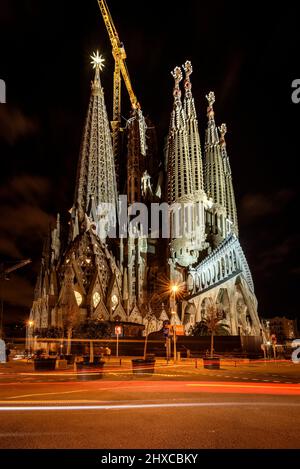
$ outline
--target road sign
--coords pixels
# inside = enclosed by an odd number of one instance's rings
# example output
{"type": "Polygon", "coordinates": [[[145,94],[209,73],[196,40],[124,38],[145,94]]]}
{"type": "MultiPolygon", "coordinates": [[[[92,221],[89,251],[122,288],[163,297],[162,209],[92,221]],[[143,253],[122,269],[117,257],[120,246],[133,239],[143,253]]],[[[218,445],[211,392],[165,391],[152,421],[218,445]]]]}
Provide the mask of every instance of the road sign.
{"type": "Polygon", "coordinates": [[[185,335],[184,328],[184,326],[182,325],[176,325],[175,327],[175,331],[176,335],[185,335]]]}
{"type": "MultiPolygon", "coordinates": [[[[165,335],[165,331],[168,331],[168,335],[174,335],[174,328],[175,330],[176,337],[178,335],[185,335],[184,328],[184,326],[182,325],[166,325],[164,329],[163,330],[165,335]]],[[[167,336],[167,332],[166,333],[167,336]]]]}

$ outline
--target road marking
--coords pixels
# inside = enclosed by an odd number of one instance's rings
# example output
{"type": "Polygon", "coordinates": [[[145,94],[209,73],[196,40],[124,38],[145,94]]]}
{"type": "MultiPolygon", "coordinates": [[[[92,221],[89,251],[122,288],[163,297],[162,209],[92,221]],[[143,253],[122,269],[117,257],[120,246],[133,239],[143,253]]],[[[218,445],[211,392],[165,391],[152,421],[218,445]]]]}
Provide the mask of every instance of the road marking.
{"type": "MultiPolygon", "coordinates": [[[[287,402],[283,403],[261,402],[255,402],[252,401],[248,402],[230,402],[194,403],[178,403],[156,404],[139,404],[117,405],[82,405],[48,406],[50,405],[42,406],[10,406],[0,407],[0,411],[18,411],[16,412],[25,411],[56,411],[61,410],[65,411],[76,410],[118,410],[141,409],[166,408],[202,407],[221,407],[244,406],[276,406],[274,407],[283,406],[291,406],[291,404],[287,402]]],[[[292,406],[300,406],[300,403],[293,403],[292,406]]]]}
{"type": "MultiPolygon", "coordinates": [[[[260,385],[258,382],[258,385],[246,384],[236,384],[234,383],[230,384],[220,383],[222,384],[214,383],[187,383],[186,386],[190,386],[197,387],[195,386],[204,387],[224,387],[245,388],[253,388],[260,389],[265,388],[269,389],[273,388],[278,390],[280,389],[284,390],[291,389],[295,390],[295,389],[300,391],[300,386],[299,388],[296,384],[294,387],[280,386],[264,385],[260,385]]],[[[290,382],[285,384],[294,384],[290,382]]]]}
{"type": "Polygon", "coordinates": [[[68,391],[58,392],[38,393],[30,394],[14,396],[10,396],[6,399],[16,399],[20,398],[37,396],[48,395],[66,394],[82,392],[91,391],[88,389],[82,389],[78,390],[68,391]]]}
{"type": "MultiPolygon", "coordinates": [[[[87,403],[92,404],[103,404],[106,402],[112,402],[114,401],[109,401],[93,399],[79,399],[75,400],[57,399],[50,399],[48,400],[38,400],[34,401],[22,400],[15,401],[13,402],[13,406],[15,406],[15,404],[26,405],[30,405],[32,406],[46,404],[50,405],[51,404],[53,405],[58,404],[62,405],[63,404],[67,405],[72,404],[83,404],[87,403]]],[[[1,405],[3,405],[3,407],[7,407],[7,405],[11,403],[10,402],[6,400],[4,401],[0,401],[0,409],[2,408],[1,405]]]]}
{"type": "MultiPolygon", "coordinates": [[[[7,397],[7,399],[14,399],[30,397],[38,396],[55,395],[66,394],[83,392],[87,392],[94,391],[94,389],[79,389],[81,390],[65,391],[60,392],[60,391],[55,392],[39,393],[27,394],[23,395],[11,396],[7,397]]],[[[116,390],[135,387],[134,384],[130,384],[132,385],[121,386],[115,385],[115,386],[99,388],[97,390],[103,391],[108,390],[116,390]]],[[[146,384],[142,386],[143,388],[156,386],[154,381],[153,384],[146,384]]],[[[139,388],[140,388],[140,385],[135,386],[139,388]]]]}

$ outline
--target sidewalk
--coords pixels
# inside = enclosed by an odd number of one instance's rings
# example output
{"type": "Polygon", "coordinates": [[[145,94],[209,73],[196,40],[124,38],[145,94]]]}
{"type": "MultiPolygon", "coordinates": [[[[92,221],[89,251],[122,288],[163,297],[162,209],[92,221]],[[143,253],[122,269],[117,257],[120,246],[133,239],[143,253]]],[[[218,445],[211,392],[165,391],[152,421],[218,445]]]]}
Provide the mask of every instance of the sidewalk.
{"type": "MultiPolygon", "coordinates": [[[[286,371],[288,369],[292,369],[300,374],[300,365],[293,364],[291,361],[252,360],[246,359],[233,359],[223,358],[220,363],[220,372],[232,370],[246,370],[270,372],[275,371],[278,373],[286,371]]],[[[175,373],[181,375],[185,373],[200,373],[204,370],[203,365],[203,360],[200,358],[185,358],[175,363],[171,360],[168,361],[164,358],[157,356],[155,366],[156,370],[162,369],[166,370],[168,369],[175,373]]],[[[34,365],[33,360],[21,359],[19,360],[11,360],[6,363],[0,364],[0,374],[17,373],[34,373],[34,365]]],[[[112,357],[109,359],[105,359],[105,369],[112,371],[128,371],[132,369],[132,365],[131,360],[138,357],[112,357]]],[[[67,369],[61,370],[56,368],[55,373],[74,372],[74,365],[67,365],[67,369]]]]}

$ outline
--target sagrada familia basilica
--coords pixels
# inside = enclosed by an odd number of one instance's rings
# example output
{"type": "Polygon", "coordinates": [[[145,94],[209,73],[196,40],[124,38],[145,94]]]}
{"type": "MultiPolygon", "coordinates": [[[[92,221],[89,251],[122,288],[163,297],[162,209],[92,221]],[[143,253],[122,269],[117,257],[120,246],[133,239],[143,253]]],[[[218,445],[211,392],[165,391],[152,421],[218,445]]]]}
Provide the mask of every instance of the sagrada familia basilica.
{"type": "Polygon", "coordinates": [[[222,312],[222,320],[231,335],[261,335],[261,326],[257,311],[257,302],[250,270],[239,240],[238,220],[229,158],[226,143],[226,124],[216,125],[214,108],[215,96],[212,91],[207,94],[207,123],[203,156],[191,83],[192,64],[187,60],[182,68],[176,67],[172,73],[174,79],[173,98],[169,130],[164,149],[159,152],[155,128],[149,118],[145,118],[139,108],[133,110],[123,133],[123,157],[117,161],[114,156],[111,133],[100,75],[103,63],[99,60],[94,60],[95,75],[91,84],[91,94],[83,134],[78,164],[74,198],[68,227],[61,226],[59,214],[55,226],[44,244],[40,271],[37,281],[30,316],[34,330],[46,330],[52,327],[61,328],[82,323],[88,319],[121,324],[146,326],[148,331],[159,331],[167,320],[183,325],[186,334],[190,334],[192,326],[205,319],[209,305],[216,305],[222,312]],[[156,234],[149,229],[124,230],[119,215],[121,193],[126,197],[126,223],[137,214],[136,207],[147,207],[150,219],[155,211],[158,220],[162,218],[163,207],[168,220],[169,232],[166,238],[161,225],[156,234]],[[112,215],[102,207],[115,207],[112,215]],[[115,228],[117,235],[111,236],[115,228]]]}

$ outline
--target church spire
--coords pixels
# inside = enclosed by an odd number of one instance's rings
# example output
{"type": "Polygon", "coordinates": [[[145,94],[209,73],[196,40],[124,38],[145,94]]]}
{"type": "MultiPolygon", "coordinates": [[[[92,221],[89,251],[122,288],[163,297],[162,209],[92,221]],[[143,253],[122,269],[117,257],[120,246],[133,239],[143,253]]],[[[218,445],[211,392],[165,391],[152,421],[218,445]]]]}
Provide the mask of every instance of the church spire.
{"type": "Polygon", "coordinates": [[[238,237],[238,223],[236,205],[234,191],[233,186],[231,169],[226,147],[225,135],[227,132],[227,127],[224,122],[219,128],[220,136],[220,143],[223,161],[225,180],[225,190],[226,204],[227,216],[232,223],[232,230],[238,237]]]}
{"type": "Polygon", "coordinates": [[[104,98],[104,94],[100,78],[100,71],[102,70],[104,60],[98,52],[91,55],[93,67],[95,71],[94,79],[91,84],[91,95],[84,129],[77,174],[77,181],[75,190],[74,211],[78,210],[80,224],[84,219],[87,213],[97,225],[99,219],[94,219],[99,205],[103,203],[109,203],[115,206],[117,197],[115,167],[112,146],[111,136],[104,98]],[[90,206],[95,206],[96,210],[90,210],[90,206]]]}
{"type": "Polygon", "coordinates": [[[198,127],[198,123],[194,100],[192,93],[192,85],[190,80],[190,76],[193,70],[192,65],[190,61],[186,61],[183,67],[185,74],[184,87],[185,91],[184,102],[184,109],[186,116],[186,123],[191,169],[193,181],[193,190],[196,192],[203,190],[203,175],[201,151],[201,147],[198,127]]]}
{"type": "Polygon", "coordinates": [[[131,116],[127,123],[128,140],[127,145],[127,190],[128,204],[131,204],[135,202],[141,202],[141,180],[145,165],[145,155],[142,154],[141,149],[140,117],[141,110],[135,109],[131,112],[131,116]]]}
{"type": "Polygon", "coordinates": [[[180,67],[175,67],[174,71],[171,72],[175,82],[173,92],[174,101],[169,130],[167,154],[168,158],[168,199],[169,203],[177,202],[180,198],[187,195],[191,195],[192,191],[192,181],[190,165],[188,139],[186,129],[186,122],[185,113],[182,105],[181,96],[181,92],[179,84],[182,79],[182,73],[180,67]]]}
{"type": "Polygon", "coordinates": [[[208,104],[207,112],[208,122],[205,141],[205,190],[213,199],[214,203],[225,207],[225,182],[222,158],[217,127],[215,123],[213,105],[215,101],[215,97],[214,92],[211,91],[206,97],[208,104]]]}
{"type": "Polygon", "coordinates": [[[171,206],[170,217],[171,235],[170,252],[172,260],[170,270],[170,278],[175,281],[179,272],[175,272],[175,265],[187,266],[194,263],[197,259],[198,252],[195,249],[195,236],[193,184],[193,180],[191,171],[189,147],[185,112],[182,105],[181,96],[181,92],[179,84],[182,79],[182,70],[177,66],[172,73],[175,83],[173,90],[174,101],[170,124],[167,152],[168,160],[168,202],[171,206]]]}

